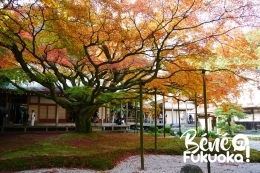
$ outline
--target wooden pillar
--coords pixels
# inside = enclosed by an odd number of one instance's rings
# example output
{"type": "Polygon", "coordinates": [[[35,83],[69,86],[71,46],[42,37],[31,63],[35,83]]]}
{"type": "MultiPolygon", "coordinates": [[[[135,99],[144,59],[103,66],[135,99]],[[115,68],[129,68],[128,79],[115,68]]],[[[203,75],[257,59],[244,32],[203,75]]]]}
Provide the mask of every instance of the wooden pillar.
{"type": "Polygon", "coordinates": [[[251,129],[254,130],[256,130],[255,125],[255,121],[254,123],[255,119],[254,109],[251,109],[251,111],[253,118],[252,116],[253,120],[251,129]]]}
{"type": "Polygon", "coordinates": [[[11,114],[10,116],[10,100],[9,93],[6,93],[5,104],[5,116],[7,111],[8,115],[8,117],[4,117],[7,119],[5,119],[5,123],[8,123],[6,124],[5,124],[7,127],[11,114]]]}
{"type": "MultiPolygon", "coordinates": [[[[40,118],[40,107],[41,101],[40,96],[37,96],[38,100],[38,108],[37,113],[35,118],[36,119],[34,120],[39,122],[40,118]]],[[[47,123],[48,121],[48,106],[47,108],[47,123]]],[[[36,111],[35,110],[35,112],[36,112],[36,111]]]]}
{"type": "Polygon", "coordinates": [[[105,123],[108,123],[108,114],[107,111],[108,113],[107,109],[109,108],[105,107],[105,123]]]}
{"type": "Polygon", "coordinates": [[[59,110],[58,112],[59,108],[59,105],[57,103],[56,108],[56,116],[55,117],[56,121],[56,125],[60,124],[59,123],[59,110]]]}
{"type": "Polygon", "coordinates": [[[104,114],[104,107],[101,107],[101,117],[100,115],[101,119],[101,124],[103,124],[104,114]]]}
{"type": "Polygon", "coordinates": [[[128,122],[128,101],[126,104],[126,115],[125,124],[129,123],[128,122]]]}
{"type": "Polygon", "coordinates": [[[122,112],[123,106],[121,102],[120,107],[120,118],[122,118],[122,112]]]}

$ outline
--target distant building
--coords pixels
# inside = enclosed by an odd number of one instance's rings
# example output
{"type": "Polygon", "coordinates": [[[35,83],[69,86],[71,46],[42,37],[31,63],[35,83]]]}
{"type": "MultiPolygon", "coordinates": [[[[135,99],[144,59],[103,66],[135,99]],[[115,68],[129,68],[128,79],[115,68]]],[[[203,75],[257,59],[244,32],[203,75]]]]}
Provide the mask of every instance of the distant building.
{"type": "MultiPolygon", "coordinates": [[[[0,89],[0,104],[1,110],[7,111],[9,115],[7,120],[12,124],[22,124],[28,122],[28,118],[30,121],[30,115],[32,110],[34,110],[36,115],[36,123],[63,123],[68,122],[68,118],[69,116],[67,111],[63,108],[53,101],[42,97],[37,96],[32,93],[21,93],[11,86],[9,86],[4,89],[0,89]],[[28,112],[29,116],[25,114],[28,112]]],[[[36,84],[32,85],[29,85],[26,87],[33,91],[39,91],[46,95],[49,94],[48,90],[36,84]]]]}
{"type": "Polygon", "coordinates": [[[242,85],[241,86],[241,91],[240,95],[241,95],[238,99],[234,100],[234,102],[239,104],[240,105],[244,108],[245,112],[248,116],[247,118],[243,119],[239,119],[235,118],[234,120],[237,124],[241,124],[245,126],[247,130],[252,130],[257,128],[257,125],[260,125],[260,75],[259,70],[256,70],[252,71],[248,71],[248,72],[245,76],[249,79],[247,83],[242,85]]]}

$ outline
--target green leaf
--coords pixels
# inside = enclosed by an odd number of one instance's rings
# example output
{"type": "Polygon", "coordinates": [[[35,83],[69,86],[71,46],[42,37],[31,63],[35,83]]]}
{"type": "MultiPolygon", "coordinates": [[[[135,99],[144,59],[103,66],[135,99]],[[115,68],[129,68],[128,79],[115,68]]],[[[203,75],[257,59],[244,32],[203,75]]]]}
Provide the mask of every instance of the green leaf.
{"type": "Polygon", "coordinates": [[[70,95],[70,99],[71,98],[78,100],[86,100],[92,93],[93,89],[85,86],[77,86],[70,88],[65,91],[65,94],[70,95]]]}

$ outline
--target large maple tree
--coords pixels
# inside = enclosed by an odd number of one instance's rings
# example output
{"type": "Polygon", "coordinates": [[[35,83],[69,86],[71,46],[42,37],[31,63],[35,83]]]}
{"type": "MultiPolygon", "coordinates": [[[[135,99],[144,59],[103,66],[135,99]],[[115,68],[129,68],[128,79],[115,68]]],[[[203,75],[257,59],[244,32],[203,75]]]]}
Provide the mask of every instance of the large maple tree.
{"type": "MultiPolygon", "coordinates": [[[[185,0],[170,0],[158,1],[143,0],[118,2],[113,0],[59,0],[43,0],[23,2],[9,0],[2,2],[0,13],[0,52],[1,60],[5,59],[4,63],[9,61],[12,68],[8,69],[2,64],[0,68],[13,71],[10,73],[3,73],[15,86],[24,91],[28,91],[12,80],[19,77],[17,81],[30,82],[34,81],[49,89],[50,95],[44,95],[35,91],[40,96],[53,100],[76,116],[76,126],[78,132],[91,132],[91,117],[97,108],[113,100],[120,99],[129,99],[137,97],[138,85],[151,82],[159,76],[167,79],[185,68],[196,72],[196,66],[190,62],[200,62],[205,61],[201,57],[211,55],[209,46],[213,46],[216,41],[229,45],[230,37],[224,37],[232,31],[242,26],[258,26],[258,7],[255,1],[219,0],[212,1],[206,0],[195,1],[185,0]],[[61,93],[65,98],[58,97],[61,93]]],[[[184,85],[175,85],[179,87],[184,85]]]]}

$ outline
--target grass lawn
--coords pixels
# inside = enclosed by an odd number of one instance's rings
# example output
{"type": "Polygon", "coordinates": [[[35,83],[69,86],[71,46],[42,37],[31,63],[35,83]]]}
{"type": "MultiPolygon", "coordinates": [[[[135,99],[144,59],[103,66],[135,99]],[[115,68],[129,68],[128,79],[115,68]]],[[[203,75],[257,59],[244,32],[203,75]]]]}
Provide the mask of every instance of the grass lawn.
{"type": "MultiPolygon", "coordinates": [[[[64,167],[73,168],[87,168],[97,170],[106,170],[111,169],[119,162],[129,156],[140,154],[139,142],[140,138],[139,134],[127,133],[94,133],[90,134],[64,133],[65,134],[57,133],[24,133],[16,134],[12,133],[4,134],[0,134],[0,172],[11,171],[16,171],[41,168],[60,168],[64,167]]],[[[157,152],[155,153],[154,138],[151,134],[144,134],[144,144],[145,154],[158,154],[177,155],[182,155],[186,148],[184,143],[184,139],[174,138],[169,138],[157,137],[157,152]]],[[[251,162],[260,162],[260,152],[251,149],[250,158],[251,162]]]]}

